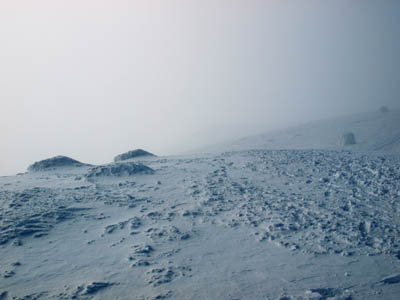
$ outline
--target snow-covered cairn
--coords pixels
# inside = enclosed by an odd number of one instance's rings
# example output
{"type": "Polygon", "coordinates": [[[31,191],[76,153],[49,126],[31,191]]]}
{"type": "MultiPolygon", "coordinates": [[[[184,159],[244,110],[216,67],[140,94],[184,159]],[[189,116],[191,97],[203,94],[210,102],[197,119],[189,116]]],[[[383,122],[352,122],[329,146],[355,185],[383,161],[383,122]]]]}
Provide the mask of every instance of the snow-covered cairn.
{"type": "Polygon", "coordinates": [[[53,170],[58,168],[75,167],[90,166],[87,164],[85,164],[71,158],[64,156],[57,156],[55,157],[36,162],[28,167],[28,171],[34,171],[32,172],[42,171],[53,170]]]}
{"type": "Polygon", "coordinates": [[[141,149],[137,149],[135,150],[129,151],[127,152],[116,156],[114,159],[115,162],[126,160],[138,157],[152,156],[156,156],[155,155],[151,153],[141,149]]]}
{"type": "Polygon", "coordinates": [[[350,132],[344,134],[341,139],[341,145],[343,146],[352,145],[356,144],[356,139],[354,133],[350,132]]]}

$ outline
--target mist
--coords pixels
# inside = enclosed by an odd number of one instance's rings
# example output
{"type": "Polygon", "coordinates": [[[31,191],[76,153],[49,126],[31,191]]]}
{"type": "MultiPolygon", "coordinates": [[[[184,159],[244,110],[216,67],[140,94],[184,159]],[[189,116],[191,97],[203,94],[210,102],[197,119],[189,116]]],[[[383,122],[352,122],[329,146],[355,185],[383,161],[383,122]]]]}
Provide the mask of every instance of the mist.
{"type": "Polygon", "coordinates": [[[97,1],[3,0],[0,5],[0,144],[0,175],[10,175],[25,171],[26,167],[35,161],[61,154],[89,163],[97,164],[111,161],[116,154],[141,147],[158,155],[174,155],[212,143],[313,120],[378,109],[382,105],[398,107],[400,88],[400,25],[400,1],[247,1],[224,0],[180,1],[97,1]]]}

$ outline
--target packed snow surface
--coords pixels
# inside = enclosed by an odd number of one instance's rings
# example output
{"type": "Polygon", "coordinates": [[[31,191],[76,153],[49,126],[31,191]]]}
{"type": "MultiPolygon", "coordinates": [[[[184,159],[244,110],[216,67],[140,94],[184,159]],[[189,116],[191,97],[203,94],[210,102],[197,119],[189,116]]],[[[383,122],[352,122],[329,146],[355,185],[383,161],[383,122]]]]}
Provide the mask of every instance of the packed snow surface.
{"type": "Polygon", "coordinates": [[[9,177],[0,177],[0,299],[28,300],[59,299],[268,299],[323,299],[400,299],[400,155],[396,153],[358,152],[344,147],[336,149],[287,149],[283,150],[249,149],[208,154],[176,157],[155,157],[149,160],[119,162],[101,166],[83,166],[79,168],[54,168],[45,172],[31,172],[9,177]]]}

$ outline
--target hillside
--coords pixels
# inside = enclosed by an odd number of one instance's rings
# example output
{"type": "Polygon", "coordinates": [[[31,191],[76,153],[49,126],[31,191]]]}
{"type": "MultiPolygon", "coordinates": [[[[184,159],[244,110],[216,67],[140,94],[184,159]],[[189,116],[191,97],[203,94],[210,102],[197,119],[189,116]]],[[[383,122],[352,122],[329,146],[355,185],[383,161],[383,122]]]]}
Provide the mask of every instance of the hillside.
{"type": "Polygon", "coordinates": [[[317,121],[293,127],[268,132],[261,135],[252,136],[231,142],[212,146],[202,149],[206,152],[213,152],[237,150],[260,149],[343,149],[367,152],[400,153],[400,110],[392,110],[385,113],[379,112],[364,113],[349,115],[331,119],[317,121]],[[348,147],[343,147],[340,142],[342,135],[349,132],[354,133],[356,138],[356,144],[348,147]]]}

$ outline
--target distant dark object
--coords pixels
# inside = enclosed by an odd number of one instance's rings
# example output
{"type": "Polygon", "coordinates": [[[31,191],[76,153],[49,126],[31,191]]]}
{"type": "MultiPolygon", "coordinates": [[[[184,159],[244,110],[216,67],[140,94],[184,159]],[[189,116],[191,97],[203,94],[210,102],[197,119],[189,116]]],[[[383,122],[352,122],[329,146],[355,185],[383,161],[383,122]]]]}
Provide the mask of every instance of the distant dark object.
{"type": "Polygon", "coordinates": [[[388,107],[386,106],[381,106],[380,108],[380,112],[383,113],[388,113],[389,111],[388,107]]]}
{"type": "Polygon", "coordinates": [[[138,157],[149,156],[155,156],[155,155],[151,153],[141,149],[136,149],[116,156],[114,159],[115,162],[120,161],[126,160],[138,157]]]}
{"type": "Polygon", "coordinates": [[[131,176],[137,174],[153,174],[154,170],[149,167],[145,165],[131,162],[126,162],[124,163],[115,163],[107,165],[99,166],[95,167],[90,170],[86,176],[89,179],[99,177],[112,177],[131,176]]]}
{"type": "Polygon", "coordinates": [[[350,132],[343,135],[341,141],[341,145],[344,146],[352,145],[356,144],[356,139],[354,133],[350,132]]]}
{"type": "Polygon", "coordinates": [[[71,158],[64,156],[58,156],[37,162],[36,162],[28,167],[28,171],[44,171],[53,170],[58,168],[71,167],[75,167],[90,166],[87,164],[85,164],[71,158]]]}

